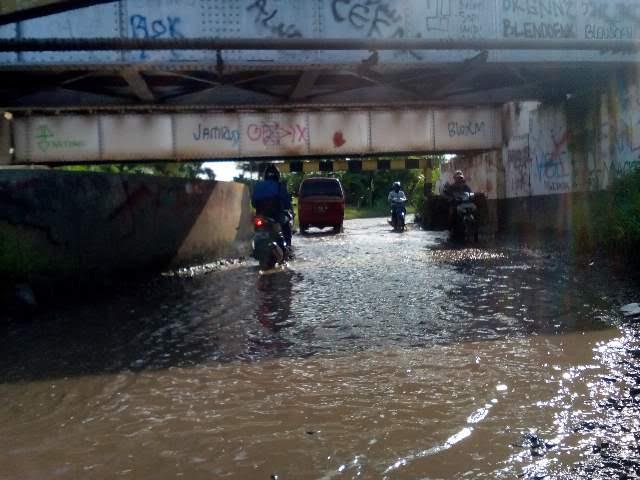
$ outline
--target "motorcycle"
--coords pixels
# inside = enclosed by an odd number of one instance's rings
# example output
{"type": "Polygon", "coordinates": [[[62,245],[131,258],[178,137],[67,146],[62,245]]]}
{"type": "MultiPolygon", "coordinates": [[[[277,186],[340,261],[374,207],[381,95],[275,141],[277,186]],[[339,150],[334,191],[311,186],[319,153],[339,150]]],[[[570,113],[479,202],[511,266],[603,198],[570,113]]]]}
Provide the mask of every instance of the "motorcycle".
{"type": "Polygon", "coordinates": [[[453,198],[453,204],[455,209],[451,234],[451,239],[455,241],[465,242],[470,241],[478,242],[478,225],[476,216],[477,208],[474,202],[474,193],[468,192],[457,192],[453,198]]]}
{"type": "Polygon", "coordinates": [[[392,202],[391,207],[391,224],[394,230],[399,232],[404,231],[406,227],[405,222],[406,211],[405,206],[405,202],[400,201],[398,202],[392,202]]]}
{"type": "MultiPolygon", "coordinates": [[[[283,265],[290,257],[290,247],[287,243],[283,234],[282,224],[275,219],[257,214],[254,218],[253,257],[258,260],[261,269],[266,270],[274,268],[278,264],[283,265]]],[[[292,223],[292,216],[289,214],[285,214],[285,221],[292,223]]]]}

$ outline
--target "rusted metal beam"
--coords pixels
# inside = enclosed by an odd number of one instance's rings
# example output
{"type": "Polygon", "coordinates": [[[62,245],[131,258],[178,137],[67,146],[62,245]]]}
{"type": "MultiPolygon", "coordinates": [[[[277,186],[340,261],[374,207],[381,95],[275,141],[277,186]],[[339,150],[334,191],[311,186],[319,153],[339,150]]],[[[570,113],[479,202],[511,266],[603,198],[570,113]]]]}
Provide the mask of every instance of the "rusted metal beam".
{"type": "Polygon", "coordinates": [[[297,38],[184,38],[166,39],[134,38],[50,38],[44,39],[24,38],[22,39],[0,39],[0,52],[53,51],[98,51],[121,50],[303,50],[314,50],[318,51],[337,50],[353,51],[362,50],[371,51],[390,50],[564,50],[622,52],[640,52],[640,40],[556,40],[534,39],[465,39],[461,40],[449,39],[352,39],[330,38],[321,39],[297,38]]]}
{"type": "Polygon", "coordinates": [[[7,24],[47,15],[103,3],[111,3],[117,0],[2,0],[0,3],[0,25],[7,24]]]}

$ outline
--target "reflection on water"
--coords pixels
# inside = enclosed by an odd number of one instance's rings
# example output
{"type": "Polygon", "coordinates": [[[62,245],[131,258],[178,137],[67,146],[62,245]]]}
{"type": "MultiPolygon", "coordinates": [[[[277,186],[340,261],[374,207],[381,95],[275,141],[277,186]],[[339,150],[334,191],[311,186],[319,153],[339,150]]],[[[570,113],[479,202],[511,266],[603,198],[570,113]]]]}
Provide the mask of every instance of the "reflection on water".
{"type": "Polygon", "coordinates": [[[283,271],[276,271],[272,274],[267,274],[259,275],[256,282],[256,290],[258,298],[258,306],[256,310],[256,317],[262,325],[275,332],[291,324],[289,319],[292,301],[292,280],[295,275],[292,270],[285,270],[283,271]]]}
{"type": "Polygon", "coordinates": [[[616,306],[633,294],[633,287],[606,270],[564,261],[557,253],[504,248],[451,248],[437,235],[414,230],[396,236],[380,221],[350,222],[344,235],[297,238],[298,258],[288,270],[261,276],[253,264],[191,278],[169,278],[125,288],[98,302],[58,307],[29,324],[4,324],[0,345],[0,478],[265,478],[295,479],[370,478],[408,479],[421,478],[585,478],[606,470],[608,463],[633,457],[638,418],[632,394],[635,363],[620,365],[639,344],[632,331],[615,329],[616,306]],[[618,457],[602,457],[602,441],[619,451],[618,457]],[[630,399],[614,406],[612,398],[630,399]]]}

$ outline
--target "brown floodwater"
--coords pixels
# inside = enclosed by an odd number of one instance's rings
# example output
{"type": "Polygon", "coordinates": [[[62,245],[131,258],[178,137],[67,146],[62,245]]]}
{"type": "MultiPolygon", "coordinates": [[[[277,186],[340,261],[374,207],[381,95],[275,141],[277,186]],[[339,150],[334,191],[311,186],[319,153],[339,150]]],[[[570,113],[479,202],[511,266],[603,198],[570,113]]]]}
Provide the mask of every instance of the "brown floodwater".
{"type": "Polygon", "coordinates": [[[0,479],[144,478],[153,479],[323,479],[584,478],[609,475],[607,468],[633,479],[640,427],[639,409],[629,392],[636,386],[638,331],[621,323],[618,307],[638,293],[634,283],[604,266],[562,255],[558,249],[538,250],[509,245],[457,248],[448,244],[442,234],[415,230],[394,234],[381,219],[347,222],[345,234],[296,237],[297,258],[287,270],[262,275],[252,261],[221,271],[187,270],[140,283],[130,283],[96,298],[53,305],[32,320],[3,322],[0,345],[0,479]],[[629,463],[599,464],[586,469],[603,442],[616,448],[629,463]]]}

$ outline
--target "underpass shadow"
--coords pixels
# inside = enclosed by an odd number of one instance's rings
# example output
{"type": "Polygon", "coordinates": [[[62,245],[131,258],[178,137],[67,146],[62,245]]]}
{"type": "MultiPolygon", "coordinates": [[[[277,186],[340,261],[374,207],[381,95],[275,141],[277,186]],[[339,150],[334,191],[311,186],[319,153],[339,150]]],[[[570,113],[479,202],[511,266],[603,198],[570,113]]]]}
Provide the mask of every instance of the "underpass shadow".
{"type": "Polygon", "coordinates": [[[60,283],[85,286],[97,278],[134,274],[140,271],[159,271],[166,268],[197,264],[218,258],[242,256],[247,249],[251,236],[249,193],[245,186],[234,183],[151,175],[16,169],[3,171],[0,180],[0,225],[4,242],[0,258],[0,295],[5,287],[25,282],[33,288],[38,298],[60,290],[60,283]]]}
{"type": "Polygon", "coordinates": [[[214,361],[230,361],[246,350],[246,332],[255,326],[256,296],[256,272],[244,266],[226,271],[222,274],[200,275],[190,278],[157,277],[146,281],[124,281],[111,289],[51,305],[46,311],[40,311],[27,322],[0,316],[0,384],[87,375],[111,374],[116,372],[191,366],[214,361]]]}
{"type": "Polygon", "coordinates": [[[151,280],[124,282],[110,290],[70,302],[64,301],[36,314],[28,321],[11,320],[0,314],[0,383],[28,382],[88,375],[97,375],[165,369],[175,367],[186,368],[198,365],[236,361],[250,361],[283,356],[306,356],[308,348],[300,342],[292,346],[288,335],[281,335],[295,324],[292,317],[293,286],[302,275],[289,268],[262,276],[249,264],[225,271],[188,277],[157,277],[151,280]]]}

